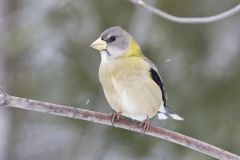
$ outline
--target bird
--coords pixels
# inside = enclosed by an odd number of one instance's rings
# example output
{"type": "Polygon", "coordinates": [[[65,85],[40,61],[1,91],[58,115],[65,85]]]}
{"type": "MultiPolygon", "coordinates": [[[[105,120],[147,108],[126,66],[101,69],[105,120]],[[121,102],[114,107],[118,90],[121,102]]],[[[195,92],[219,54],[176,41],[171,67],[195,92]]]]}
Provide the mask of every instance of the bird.
{"type": "Polygon", "coordinates": [[[140,127],[146,132],[149,128],[150,124],[149,119],[150,119],[157,115],[158,119],[162,120],[167,119],[183,120],[184,119],[172,111],[167,105],[167,95],[160,75],[154,63],[145,56],[134,38],[126,31],[119,26],[115,26],[107,29],[101,34],[98,39],[93,42],[90,47],[98,50],[101,56],[101,60],[99,68],[99,78],[106,98],[111,108],[116,112],[110,115],[112,123],[113,123],[119,119],[121,115],[141,122],[140,127]]]}

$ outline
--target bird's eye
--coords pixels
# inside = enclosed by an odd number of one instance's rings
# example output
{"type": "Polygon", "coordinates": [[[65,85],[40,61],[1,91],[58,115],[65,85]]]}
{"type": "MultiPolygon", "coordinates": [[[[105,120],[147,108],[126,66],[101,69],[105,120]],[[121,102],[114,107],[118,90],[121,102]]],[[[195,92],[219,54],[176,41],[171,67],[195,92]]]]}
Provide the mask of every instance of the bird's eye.
{"type": "Polygon", "coordinates": [[[110,39],[111,42],[115,41],[116,37],[115,36],[111,36],[110,39]]]}
{"type": "Polygon", "coordinates": [[[116,40],[116,36],[111,36],[111,37],[107,39],[107,43],[110,43],[116,40]]]}

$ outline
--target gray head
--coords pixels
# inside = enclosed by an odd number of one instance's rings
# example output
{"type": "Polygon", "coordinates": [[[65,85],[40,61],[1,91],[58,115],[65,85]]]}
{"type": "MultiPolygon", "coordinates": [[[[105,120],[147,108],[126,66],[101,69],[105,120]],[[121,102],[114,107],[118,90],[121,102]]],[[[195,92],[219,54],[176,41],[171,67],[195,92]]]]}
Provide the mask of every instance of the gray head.
{"type": "Polygon", "coordinates": [[[112,58],[118,57],[125,53],[129,47],[130,41],[130,37],[129,33],[128,33],[120,27],[118,26],[114,26],[116,27],[112,27],[104,31],[96,41],[91,44],[91,47],[96,49],[100,51],[100,53],[102,53],[106,54],[106,52],[109,57],[114,57],[112,58]]]}

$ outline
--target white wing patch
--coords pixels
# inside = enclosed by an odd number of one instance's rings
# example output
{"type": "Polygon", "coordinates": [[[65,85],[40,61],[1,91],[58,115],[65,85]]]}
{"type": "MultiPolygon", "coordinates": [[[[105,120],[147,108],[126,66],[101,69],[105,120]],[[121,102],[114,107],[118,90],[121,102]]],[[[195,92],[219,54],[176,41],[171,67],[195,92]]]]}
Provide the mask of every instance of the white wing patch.
{"type": "Polygon", "coordinates": [[[167,111],[163,105],[162,104],[159,110],[159,112],[166,113],[167,113],[167,111]]]}
{"type": "Polygon", "coordinates": [[[162,120],[170,118],[176,120],[185,120],[183,118],[173,112],[168,108],[167,108],[162,105],[161,106],[159,110],[158,117],[161,121],[162,120]]]}
{"type": "Polygon", "coordinates": [[[167,117],[164,113],[158,113],[157,117],[158,115],[158,119],[163,120],[168,119],[168,115],[167,117]]]}

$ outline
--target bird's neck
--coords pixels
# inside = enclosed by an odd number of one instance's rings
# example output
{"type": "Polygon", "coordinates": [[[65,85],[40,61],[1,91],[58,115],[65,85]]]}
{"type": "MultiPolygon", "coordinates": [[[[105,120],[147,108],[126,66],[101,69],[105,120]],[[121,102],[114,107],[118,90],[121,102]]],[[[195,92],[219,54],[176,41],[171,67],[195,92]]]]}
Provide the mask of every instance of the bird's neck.
{"type": "Polygon", "coordinates": [[[136,41],[132,38],[130,40],[130,44],[127,52],[124,57],[141,56],[143,56],[143,54],[139,46],[136,41]]]}
{"type": "Polygon", "coordinates": [[[106,50],[101,51],[101,63],[104,63],[109,61],[110,59],[110,61],[119,59],[123,59],[131,57],[144,57],[144,56],[139,46],[136,41],[132,38],[131,38],[129,43],[130,43],[129,47],[125,53],[121,54],[121,56],[113,56],[109,55],[109,52],[104,51],[106,50]]]}

